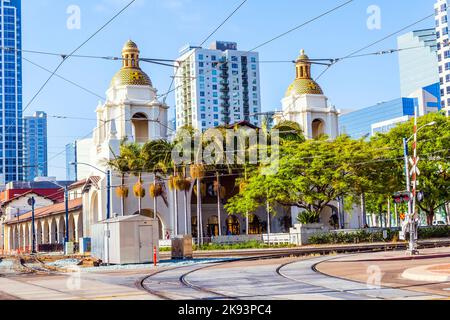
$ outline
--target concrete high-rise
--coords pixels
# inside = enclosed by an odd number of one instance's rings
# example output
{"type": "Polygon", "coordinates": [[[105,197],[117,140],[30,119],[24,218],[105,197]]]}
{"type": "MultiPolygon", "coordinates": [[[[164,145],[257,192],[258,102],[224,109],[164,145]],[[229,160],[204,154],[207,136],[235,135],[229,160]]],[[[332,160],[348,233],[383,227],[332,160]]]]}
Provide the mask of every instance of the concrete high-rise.
{"type": "Polygon", "coordinates": [[[415,30],[399,36],[397,40],[399,52],[400,85],[401,89],[401,97],[408,97],[418,90],[431,85],[439,83],[438,62],[436,34],[435,29],[431,28],[432,29],[415,30]]]}
{"type": "Polygon", "coordinates": [[[441,106],[449,116],[450,114],[450,50],[448,21],[449,11],[447,0],[437,0],[435,4],[435,16],[437,47],[439,67],[438,68],[439,72],[440,84],[441,106]]]}
{"type": "Polygon", "coordinates": [[[48,176],[48,161],[47,138],[47,113],[39,111],[32,116],[24,117],[23,122],[24,132],[23,130],[24,156],[24,181],[32,181],[37,177],[44,177],[48,176]]]}
{"type": "Polygon", "coordinates": [[[260,82],[259,73],[259,56],[257,52],[239,51],[235,42],[216,41],[207,49],[187,45],[181,51],[175,71],[176,119],[176,127],[180,128],[187,125],[202,131],[212,127],[237,123],[245,121],[259,127],[261,121],[256,114],[261,112],[260,82]]]}
{"type": "Polygon", "coordinates": [[[21,0],[0,0],[0,36],[1,44],[4,49],[0,51],[0,141],[0,184],[23,179],[23,142],[22,111],[22,61],[21,50],[22,46],[21,23],[21,0]]]}

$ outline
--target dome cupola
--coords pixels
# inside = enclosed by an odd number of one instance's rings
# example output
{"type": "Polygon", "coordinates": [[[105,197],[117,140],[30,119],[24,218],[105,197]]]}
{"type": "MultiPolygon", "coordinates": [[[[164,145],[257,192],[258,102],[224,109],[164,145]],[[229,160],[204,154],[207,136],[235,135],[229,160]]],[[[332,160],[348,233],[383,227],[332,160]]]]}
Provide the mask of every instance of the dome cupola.
{"type": "Polygon", "coordinates": [[[311,63],[308,56],[306,55],[304,50],[301,50],[301,54],[296,61],[296,78],[293,83],[289,87],[285,96],[287,97],[293,94],[300,94],[298,95],[307,94],[313,94],[322,95],[323,92],[319,85],[312,79],[311,74],[311,63]]]}
{"type": "Polygon", "coordinates": [[[130,85],[147,86],[152,86],[152,83],[149,77],[145,72],[141,70],[139,56],[140,52],[137,45],[133,41],[129,40],[125,44],[122,50],[122,68],[116,73],[111,82],[111,87],[116,86],[114,87],[130,85]]]}

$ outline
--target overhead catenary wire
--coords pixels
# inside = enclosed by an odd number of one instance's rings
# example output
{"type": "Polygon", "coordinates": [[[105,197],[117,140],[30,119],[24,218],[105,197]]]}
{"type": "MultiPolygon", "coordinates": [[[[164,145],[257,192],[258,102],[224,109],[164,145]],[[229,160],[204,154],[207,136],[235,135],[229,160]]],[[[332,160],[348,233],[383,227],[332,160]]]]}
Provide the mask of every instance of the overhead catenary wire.
{"type": "Polygon", "coordinates": [[[44,83],[37,91],[30,100],[25,107],[23,111],[27,110],[28,108],[34,101],[37,97],[43,90],[56,73],[67,60],[84,46],[118,17],[131,6],[136,0],[132,0],[127,4],[105,23],[83,42],[73,50],[66,56],[64,56],[61,62],[57,66],[52,73],[44,83]]]}
{"type": "Polygon", "coordinates": [[[327,67],[322,73],[320,73],[318,77],[316,77],[315,81],[319,80],[333,65],[342,60],[347,59],[356,55],[361,52],[394,36],[428,19],[435,16],[434,12],[433,14],[428,15],[404,27],[383,37],[382,38],[362,47],[362,48],[356,50],[350,53],[343,58],[327,67]]]}
{"type": "MultiPolygon", "coordinates": [[[[54,76],[63,80],[77,87],[90,94],[103,100],[105,100],[105,97],[92,91],[92,90],[86,88],[77,83],[62,76],[56,73],[55,72],[54,76]]],[[[52,73],[52,71],[35,62],[34,62],[27,58],[23,57],[22,58],[22,59],[35,66],[49,73],[52,73]]]]}
{"type": "Polygon", "coordinates": [[[355,1],[353,0],[349,0],[339,5],[328,10],[319,15],[312,18],[307,21],[276,36],[264,42],[250,50],[248,51],[254,51],[266,45],[299,29],[321,18],[330,14],[339,9],[348,5],[353,2],[355,1]]]}

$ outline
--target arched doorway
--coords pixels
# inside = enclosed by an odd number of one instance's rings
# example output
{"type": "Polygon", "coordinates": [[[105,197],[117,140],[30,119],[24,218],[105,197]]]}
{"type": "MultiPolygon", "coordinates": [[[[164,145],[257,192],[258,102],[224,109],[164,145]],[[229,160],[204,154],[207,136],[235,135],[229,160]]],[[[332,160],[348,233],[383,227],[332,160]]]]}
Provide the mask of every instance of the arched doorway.
{"type": "Polygon", "coordinates": [[[319,119],[315,119],[312,123],[312,138],[315,139],[319,138],[320,137],[325,134],[325,124],[323,120],[319,119]]]}
{"type": "Polygon", "coordinates": [[[74,219],[73,214],[70,214],[69,217],[69,224],[68,228],[69,232],[69,241],[72,242],[76,242],[75,235],[75,223],[74,219]]]}
{"type": "Polygon", "coordinates": [[[89,225],[92,225],[98,223],[99,219],[99,214],[98,195],[96,191],[94,191],[91,197],[90,205],[89,218],[89,225]]]}
{"type": "Polygon", "coordinates": [[[26,249],[31,248],[31,241],[32,241],[28,224],[25,224],[24,227],[24,234],[25,236],[24,241],[24,245],[26,249]]]}
{"type": "Polygon", "coordinates": [[[57,230],[57,226],[55,218],[52,218],[51,222],[50,223],[50,243],[55,244],[53,243],[57,243],[58,235],[57,230]]]}
{"type": "Polygon", "coordinates": [[[226,234],[229,235],[239,235],[240,233],[240,225],[239,221],[237,217],[233,215],[230,215],[226,220],[226,224],[227,230],[226,234]]]}
{"type": "Polygon", "coordinates": [[[50,229],[49,224],[47,220],[44,220],[43,235],[43,244],[47,244],[50,243],[50,229]]]}
{"type": "MultiPolygon", "coordinates": [[[[80,212],[77,219],[76,234],[77,237],[80,238],[84,237],[83,228],[83,216],[82,212],[80,212]]],[[[76,239],[76,242],[80,241],[78,240],[80,239],[76,239]]]]}
{"type": "Polygon", "coordinates": [[[248,225],[249,231],[248,229],[248,234],[261,234],[262,232],[262,227],[260,221],[260,219],[254,214],[249,214],[248,219],[248,225]]]}
{"type": "MultiPolygon", "coordinates": [[[[159,214],[157,214],[156,217],[158,221],[159,239],[164,239],[164,232],[165,230],[164,225],[161,218],[159,214]]],[[[154,219],[154,210],[150,209],[142,209],[140,214],[149,218],[154,219]]],[[[135,215],[138,215],[139,213],[140,212],[136,212],[135,215]]]]}
{"type": "Polygon", "coordinates": [[[143,113],[137,113],[135,114],[134,114],[131,120],[134,139],[136,143],[144,143],[148,141],[149,139],[149,125],[147,116],[143,113]]]}
{"type": "Polygon", "coordinates": [[[19,229],[17,225],[15,225],[14,228],[14,248],[15,250],[19,249],[20,245],[20,234],[19,229]]]}
{"type": "Polygon", "coordinates": [[[41,221],[37,221],[36,224],[36,244],[38,245],[42,244],[43,234],[42,225],[41,221]]]}
{"type": "Polygon", "coordinates": [[[59,220],[58,225],[58,242],[59,244],[63,244],[65,240],[65,221],[63,217],[62,216],[59,220]]]}
{"type": "Polygon", "coordinates": [[[219,224],[218,217],[215,215],[212,216],[208,218],[207,231],[207,236],[209,237],[214,236],[218,236],[219,234],[219,224]]]}
{"type": "Polygon", "coordinates": [[[198,233],[197,232],[197,216],[192,216],[191,219],[191,230],[192,230],[191,234],[193,238],[196,238],[198,233]]]}

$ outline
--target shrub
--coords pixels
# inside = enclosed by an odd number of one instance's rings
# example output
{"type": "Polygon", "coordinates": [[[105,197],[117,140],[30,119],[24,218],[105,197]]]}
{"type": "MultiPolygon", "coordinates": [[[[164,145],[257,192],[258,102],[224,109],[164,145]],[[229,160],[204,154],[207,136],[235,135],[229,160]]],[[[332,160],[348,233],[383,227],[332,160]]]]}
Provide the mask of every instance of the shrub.
{"type": "MultiPolygon", "coordinates": [[[[321,233],[311,236],[309,242],[312,244],[337,244],[360,243],[385,242],[386,241],[398,241],[398,229],[385,229],[387,232],[387,238],[383,239],[383,231],[369,232],[365,230],[361,230],[352,232],[337,232],[321,233]]],[[[418,235],[419,239],[441,238],[450,237],[450,226],[433,226],[431,227],[423,227],[419,228],[419,233],[418,235]]]]}
{"type": "Polygon", "coordinates": [[[310,211],[304,211],[300,213],[299,213],[297,217],[297,221],[302,224],[305,224],[318,223],[321,215],[316,212],[310,211]]]}

